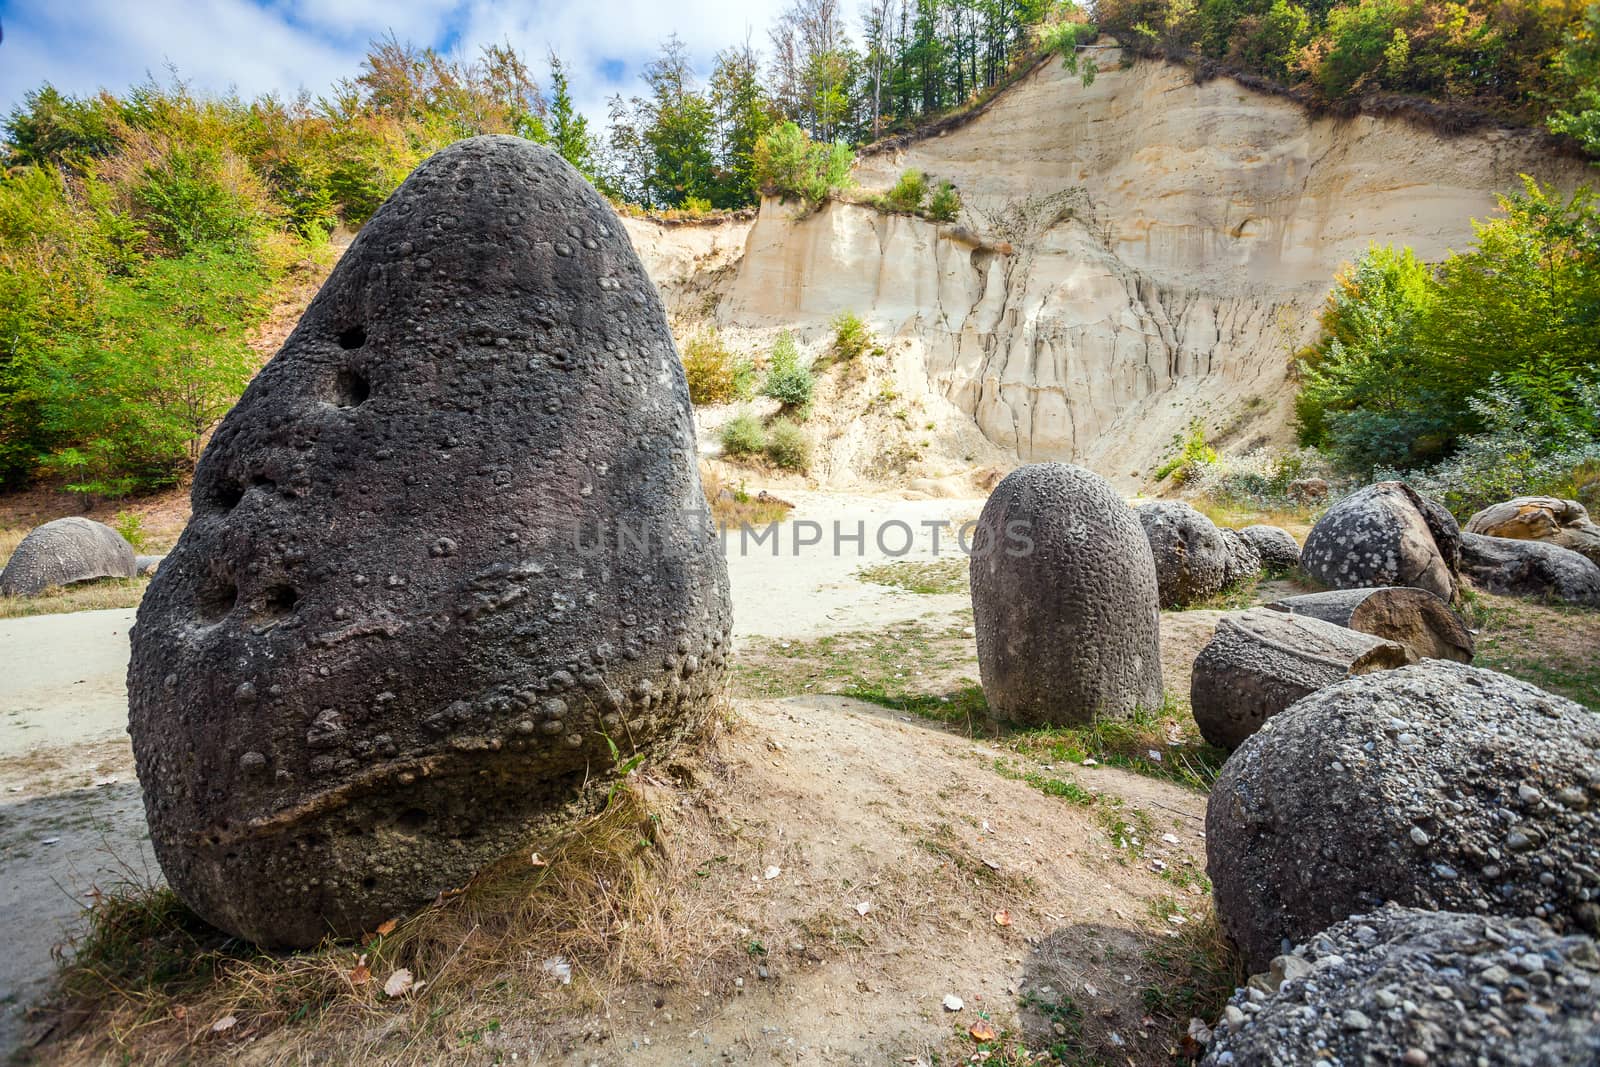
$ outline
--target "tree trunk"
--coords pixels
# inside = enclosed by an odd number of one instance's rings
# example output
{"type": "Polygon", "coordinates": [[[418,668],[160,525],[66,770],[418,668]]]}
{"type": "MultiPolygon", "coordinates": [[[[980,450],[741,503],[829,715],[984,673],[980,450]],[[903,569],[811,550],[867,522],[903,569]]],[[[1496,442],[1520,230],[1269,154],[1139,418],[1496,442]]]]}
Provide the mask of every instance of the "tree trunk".
{"type": "Polygon", "coordinates": [[[1314,618],[1405,645],[1419,658],[1445,659],[1470,664],[1474,653],[1474,638],[1457,614],[1441,598],[1426,590],[1408,587],[1381,587],[1340,590],[1289,597],[1266,605],[1269,609],[1314,618]]]}

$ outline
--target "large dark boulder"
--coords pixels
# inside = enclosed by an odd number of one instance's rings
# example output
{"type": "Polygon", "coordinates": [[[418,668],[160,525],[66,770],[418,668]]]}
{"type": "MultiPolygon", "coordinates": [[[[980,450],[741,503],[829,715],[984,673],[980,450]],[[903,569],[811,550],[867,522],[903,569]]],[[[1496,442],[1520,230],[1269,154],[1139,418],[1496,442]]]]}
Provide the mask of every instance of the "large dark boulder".
{"type": "Polygon", "coordinates": [[[1381,586],[1412,586],[1425,589],[1452,603],[1456,597],[1460,559],[1460,528],[1444,507],[1424,497],[1403,482],[1389,481],[1368,486],[1335,503],[1316,523],[1305,541],[1299,564],[1306,573],[1330,588],[1341,589],[1381,586]]]}
{"type": "Polygon", "coordinates": [[[1256,609],[1221,617],[1214,635],[1197,656],[1191,669],[1191,711],[1205,741],[1220,748],[1234,749],[1266,721],[1317,690],[1351,676],[1402,666],[1418,658],[1405,646],[1321,620],[1263,609],[1256,609]]]}
{"type": "Polygon", "coordinates": [[[1336,590],[1287,597],[1266,605],[1269,609],[1314,618],[1405,645],[1420,659],[1445,659],[1469,664],[1474,656],[1475,639],[1456,612],[1438,596],[1421,588],[1389,587],[1336,590]]]}
{"type": "Polygon", "coordinates": [[[1227,586],[1230,562],[1229,545],[1212,521],[1185,503],[1174,501],[1153,501],[1140,506],[1136,511],[1154,559],[1159,585],[1160,607],[1179,608],[1214,595],[1227,586]]]}
{"type": "Polygon", "coordinates": [[[1580,606],[1600,607],[1600,567],[1578,552],[1548,542],[1497,537],[1467,533],[1462,535],[1462,571],[1478,587],[1495,594],[1553,600],[1580,606]]]}
{"type": "Polygon", "coordinates": [[[1237,533],[1257,551],[1264,565],[1281,570],[1289,570],[1298,566],[1301,553],[1300,546],[1291,534],[1279,527],[1258,524],[1241,527],[1237,533]]]}
{"type": "Polygon", "coordinates": [[[1314,693],[1269,721],[1227,760],[1209,798],[1206,826],[1208,865],[1220,922],[1257,971],[1291,942],[1387,901],[1424,908],[1540,917],[1560,931],[1600,929],[1600,718],[1579,705],[1503,675],[1450,662],[1434,661],[1348,679],[1314,693]]]}
{"type": "Polygon", "coordinates": [[[1019,467],[1001,481],[986,503],[973,536],[970,581],[981,682],[992,715],[998,720],[1034,726],[1084,723],[1159,705],[1162,699],[1155,567],[1136,516],[1104,479],[1077,466],[1051,463],[1019,467]]]}
{"type": "Polygon", "coordinates": [[[1411,1064],[1432,1067],[1476,1067],[1488,1063],[1510,1067],[1589,1067],[1600,1062],[1600,958],[1594,940],[1582,935],[1558,936],[1540,921],[1390,907],[1343,921],[1316,935],[1274,964],[1274,975],[1292,974],[1267,998],[1247,989],[1235,996],[1203,1062],[1210,1067],[1277,1067],[1284,1064],[1411,1064]]]}
{"type": "Polygon", "coordinates": [[[1217,531],[1222,538],[1227,554],[1224,576],[1225,587],[1259,577],[1263,568],[1263,558],[1252,542],[1242,536],[1240,532],[1220,526],[1217,531]]]}
{"type": "Polygon", "coordinates": [[[602,804],[622,761],[662,754],[699,724],[723,686],[730,617],[726,571],[701,494],[687,385],[656,292],[610,207],[558,155],[516,137],[480,137],[454,144],[423,163],[359,233],[289,339],[219,427],[196,472],[190,525],[157,572],[138,612],[129,675],[130,727],[154,847],[171,887],[209,923],[260,944],[295,947],[355,934],[466,882],[487,861],[547,841],[602,804]]]}
{"type": "Polygon", "coordinates": [[[81,517],[66,517],[46,523],[32,530],[18,545],[0,573],[0,596],[35,596],[49,589],[83,581],[107,577],[132,578],[136,574],[135,556],[131,545],[116,531],[101,523],[81,517]]]}

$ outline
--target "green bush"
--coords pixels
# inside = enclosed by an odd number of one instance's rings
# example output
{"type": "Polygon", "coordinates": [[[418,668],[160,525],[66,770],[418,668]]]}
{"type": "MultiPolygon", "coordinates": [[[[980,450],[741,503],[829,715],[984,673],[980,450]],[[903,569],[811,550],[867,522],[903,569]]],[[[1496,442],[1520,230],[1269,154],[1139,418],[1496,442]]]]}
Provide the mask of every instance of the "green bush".
{"type": "Polygon", "coordinates": [[[1175,483],[1181,485],[1196,476],[1201,468],[1217,462],[1217,452],[1207,443],[1203,421],[1195,416],[1190,422],[1185,432],[1175,436],[1172,443],[1173,454],[1154,472],[1157,480],[1172,476],[1175,483]]]}
{"type": "Polygon", "coordinates": [[[1474,246],[1431,269],[1406,250],[1375,248],[1339,277],[1322,317],[1323,335],[1299,361],[1302,384],[1296,405],[1302,444],[1325,448],[1344,468],[1363,475],[1378,467],[1409,470],[1441,461],[1469,436],[1486,431],[1483,401],[1491,382],[1517,397],[1530,439],[1600,436],[1600,423],[1581,400],[1586,385],[1600,377],[1600,199],[1585,188],[1564,199],[1528,180],[1523,193],[1500,198],[1504,216],[1477,225],[1474,246]]]}
{"type": "Polygon", "coordinates": [[[870,349],[873,344],[874,338],[866,323],[857,315],[852,312],[842,312],[833,319],[834,336],[831,351],[835,359],[843,361],[853,360],[870,349]]]}
{"type": "Polygon", "coordinates": [[[962,200],[954,185],[948,182],[942,182],[934,192],[928,203],[927,213],[930,218],[940,222],[953,222],[960,214],[962,207],[962,200]]]}
{"type": "Polygon", "coordinates": [[[753,390],[754,369],[751,362],[732,353],[721,340],[714,328],[690,338],[684,347],[682,358],[691,400],[695,404],[716,404],[749,397],[753,390]]]}
{"type": "Polygon", "coordinates": [[[759,187],[774,194],[817,202],[850,185],[854,156],[846,144],[816,142],[794,122],[785,122],[762,135],[756,143],[753,155],[753,176],[759,187]]]}
{"type": "Polygon", "coordinates": [[[766,433],[759,419],[747,412],[742,412],[724,424],[719,437],[724,455],[732,457],[761,454],[766,448],[766,433]]]}
{"type": "Polygon", "coordinates": [[[1076,49],[1092,41],[1098,34],[1098,27],[1083,21],[1073,21],[1084,16],[1075,5],[1067,4],[1059,20],[1044,23],[1037,32],[1040,50],[1058,55],[1068,73],[1078,75],[1084,88],[1092,84],[1098,72],[1097,65],[1092,57],[1080,57],[1076,49]]]}
{"type": "Polygon", "coordinates": [[[809,469],[812,454],[810,442],[802,428],[790,420],[778,418],[768,427],[765,452],[768,458],[779,467],[803,473],[809,469]]]}
{"type": "Polygon", "coordinates": [[[815,380],[810,369],[801,364],[798,349],[792,335],[786,329],[778,336],[761,390],[762,395],[778,400],[784,413],[802,420],[808,417],[813,399],[815,380]]]}
{"type": "Polygon", "coordinates": [[[894,185],[882,198],[883,205],[890,210],[903,212],[914,213],[920,210],[927,195],[927,182],[922,172],[912,169],[904,171],[894,185]]]}
{"type": "Polygon", "coordinates": [[[112,526],[130,545],[136,553],[141,552],[145,546],[146,540],[141,516],[135,513],[127,511],[119,511],[116,515],[112,526]]]}

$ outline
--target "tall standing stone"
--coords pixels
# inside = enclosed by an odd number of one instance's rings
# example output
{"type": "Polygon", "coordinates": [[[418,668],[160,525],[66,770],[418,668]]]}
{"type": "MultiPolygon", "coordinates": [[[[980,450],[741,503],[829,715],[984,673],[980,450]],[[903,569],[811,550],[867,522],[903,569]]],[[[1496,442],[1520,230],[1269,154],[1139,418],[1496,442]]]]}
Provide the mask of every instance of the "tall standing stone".
{"type": "Polygon", "coordinates": [[[1155,564],[1138,518],[1102,477],[1066,463],[1021,466],[1000,482],[986,503],[973,538],[970,579],[981,680],[990,711],[999,720],[1034,726],[1084,723],[1161,704],[1162,692],[1158,637],[1159,618],[1155,564]]]}
{"type": "Polygon", "coordinates": [[[260,944],[295,947],[357,933],[463,883],[486,862],[555,834],[603,802],[621,755],[659,755],[699,723],[722,687],[730,622],[727,577],[702,498],[686,382],[655,291],[610,207],[558,155],[515,137],[479,137],[453,145],[422,164],[363,229],[286,343],[219,427],[196,472],[191,523],[156,575],[139,611],[129,675],[130,727],[155,850],[172,888],[211,924],[260,944]]]}

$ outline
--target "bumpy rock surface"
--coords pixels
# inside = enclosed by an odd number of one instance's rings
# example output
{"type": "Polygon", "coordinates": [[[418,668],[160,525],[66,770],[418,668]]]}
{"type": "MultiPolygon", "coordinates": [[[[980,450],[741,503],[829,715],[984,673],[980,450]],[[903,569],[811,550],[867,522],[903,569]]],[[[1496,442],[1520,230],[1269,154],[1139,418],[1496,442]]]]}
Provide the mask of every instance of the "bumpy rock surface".
{"type": "Polygon", "coordinates": [[[1420,495],[1403,482],[1389,481],[1368,486],[1335,503],[1314,526],[1306,540],[1299,563],[1308,574],[1335,590],[1376,586],[1412,586],[1425,589],[1452,603],[1456,597],[1460,557],[1460,530],[1455,520],[1444,507],[1420,495]]]}
{"type": "Polygon", "coordinates": [[[1229,750],[1237,747],[1267,720],[1309,694],[1344,678],[1412,663],[1418,658],[1402,645],[1320,620],[1260,608],[1220,618],[1215,634],[1194,661],[1191,676],[1191,710],[1206,742],[1229,750]]]}
{"type": "Polygon", "coordinates": [[[1479,587],[1496,594],[1556,600],[1580,606],[1600,607],[1600,567],[1579,553],[1548,542],[1491,537],[1468,533],[1462,536],[1462,571],[1479,587]]]}
{"type": "Polygon", "coordinates": [[[1264,565],[1284,570],[1292,569],[1299,564],[1301,548],[1292,535],[1279,527],[1267,525],[1249,525],[1238,530],[1238,534],[1257,551],[1264,565]]]}
{"type": "Polygon", "coordinates": [[[1104,479],[1073,465],[1052,463],[1019,467],[1000,482],[986,503],[973,536],[970,581],[982,686],[992,714],[999,720],[1029,725],[1078,724],[1158,705],[1162,697],[1158,636],[1159,616],[1155,567],[1137,517],[1104,479]]]}
{"type": "Polygon", "coordinates": [[[1257,548],[1237,531],[1227,528],[1219,528],[1218,531],[1224,542],[1227,552],[1227,563],[1224,577],[1225,587],[1255,577],[1262,573],[1263,559],[1257,548]]]}
{"type": "Polygon", "coordinates": [[[1389,907],[1336,924],[1275,963],[1274,971],[1292,974],[1266,999],[1249,990],[1236,995],[1203,1063],[1217,1067],[1277,1067],[1282,1064],[1416,1064],[1431,1067],[1474,1067],[1486,1063],[1516,1067],[1587,1067],[1600,1061],[1600,955],[1593,940],[1583,935],[1558,936],[1540,921],[1389,907]]]}
{"type": "Polygon", "coordinates": [[[1444,661],[1431,661],[1345,680],[1313,694],[1264,725],[1228,759],[1210,795],[1206,824],[1208,863],[1219,919],[1256,971],[1291,942],[1301,941],[1329,925],[1387,901],[1433,909],[1540,917],[1562,932],[1600,929],[1600,718],[1576,704],[1500,674],[1444,661]]]}
{"type": "Polygon", "coordinates": [[[1228,583],[1229,548],[1220,531],[1211,521],[1188,504],[1174,501],[1155,501],[1139,506],[1137,513],[1154,558],[1159,585],[1161,608],[1180,607],[1220,592],[1228,583]]]}
{"type": "Polygon", "coordinates": [[[1476,647],[1474,637],[1453,609],[1434,593],[1411,587],[1381,587],[1364,589],[1334,590],[1285,598],[1266,605],[1269,609],[1313,618],[1400,643],[1410,649],[1418,659],[1444,659],[1470,664],[1476,647]]]}
{"type": "Polygon", "coordinates": [[[1600,565],[1600,527],[1593,523],[1586,508],[1579,501],[1548,497],[1517,497],[1482,510],[1472,516],[1464,527],[1467,532],[1493,537],[1547,542],[1581,553],[1592,562],[1600,565]]]}
{"type": "Polygon", "coordinates": [[[620,752],[659,754],[696,725],[723,683],[730,613],[726,572],[701,495],[687,387],[657,296],[610,207],[557,155],[514,137],[464,140],[427,160],[361,231],[287,342],[220,426],[195,475],[190,526],[157,572],[139,610],[129,675],[130,726],[154,847],[171,886],[210,923],[260,944],[292,947],[359,932],[465,882],[482,864],[547,839],[602,803],[620,752]]]}
{"type": "Polygon", "coordinates": [[[116,531],[105,525],[82,517],[67,517],[46,523],[34,529],[20,542],[0,574],[0,594],[12,596],[35,596],[48,589],[87,580],[109,577],[131,578],[135,576],[135,557],[131,545],[116,531]]]}

